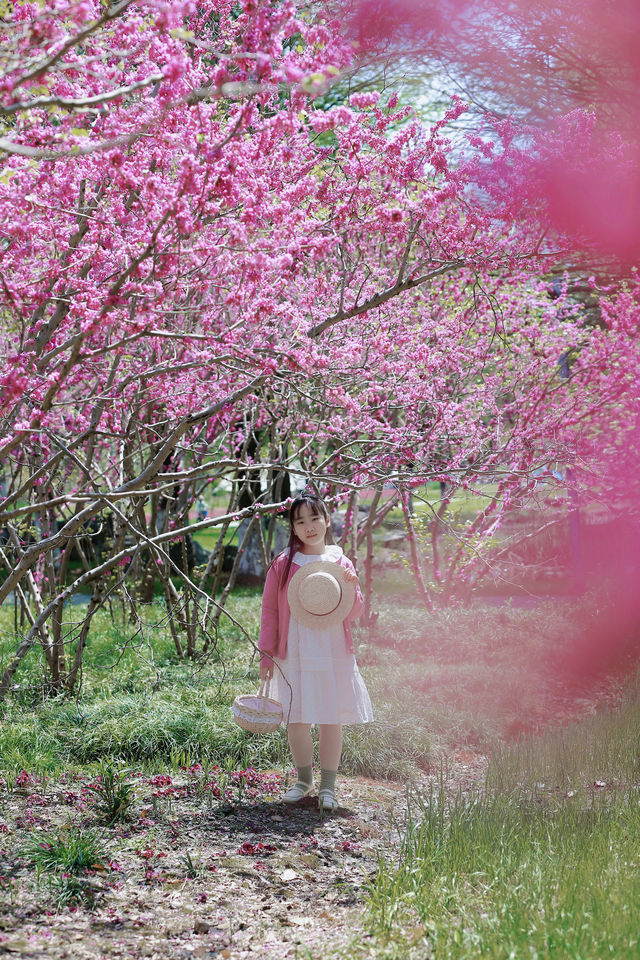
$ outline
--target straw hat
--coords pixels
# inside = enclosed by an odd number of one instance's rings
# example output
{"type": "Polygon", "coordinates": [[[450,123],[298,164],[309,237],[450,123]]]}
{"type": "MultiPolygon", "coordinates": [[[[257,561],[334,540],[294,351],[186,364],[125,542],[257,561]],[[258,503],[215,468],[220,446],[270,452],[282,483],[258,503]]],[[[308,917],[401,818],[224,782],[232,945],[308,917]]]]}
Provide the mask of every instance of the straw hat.
{"type": "Polygon", "coordinates": [[[338,562],[320,561],[311,562],[299,568],[291,579],[288,588],[288,600],[292,616],[301,624],[316,629],[335,625],[342,622],[351,611],[355,598],[355,584],[346,582],[344,578],[344,569],[338,562]]]}

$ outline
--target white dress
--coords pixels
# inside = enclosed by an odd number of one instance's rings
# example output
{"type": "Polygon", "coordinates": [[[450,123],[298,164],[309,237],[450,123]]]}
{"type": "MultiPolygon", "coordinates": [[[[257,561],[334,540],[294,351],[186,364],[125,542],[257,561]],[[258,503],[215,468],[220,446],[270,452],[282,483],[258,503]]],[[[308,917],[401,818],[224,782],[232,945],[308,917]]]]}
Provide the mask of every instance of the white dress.
{"type": "MultiPolygon", "coordinates": [[[[348,651],[342,624],[316,629],[300,624],[291,615],[289,625],[286,658],[277,659],[271,694],[283,704],[285,722],[319,724],[362,724],[374,721],[369,695],[356,663],[355,655],[348,651]]],[[[322,555],[295,553],[293,562],[300,565],[320,560],[337,562],[343,551],[338,545],[328,545],[322,555]]]]}

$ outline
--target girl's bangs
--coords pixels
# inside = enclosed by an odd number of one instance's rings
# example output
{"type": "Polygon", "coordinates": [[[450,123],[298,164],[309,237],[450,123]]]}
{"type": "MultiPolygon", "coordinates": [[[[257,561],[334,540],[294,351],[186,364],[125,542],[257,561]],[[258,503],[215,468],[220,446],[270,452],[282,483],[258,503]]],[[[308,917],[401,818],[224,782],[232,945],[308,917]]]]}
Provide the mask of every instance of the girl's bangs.
{"type": "Polygon", "coordinates": [[[307,500],[305,499],[296,504],[293,509],[291,516],[291,522],[295,521],[299,513],[302,506],[305,505],[310,508],[313,516],[323,515],[319,502],[316,500],[307,500]]]}

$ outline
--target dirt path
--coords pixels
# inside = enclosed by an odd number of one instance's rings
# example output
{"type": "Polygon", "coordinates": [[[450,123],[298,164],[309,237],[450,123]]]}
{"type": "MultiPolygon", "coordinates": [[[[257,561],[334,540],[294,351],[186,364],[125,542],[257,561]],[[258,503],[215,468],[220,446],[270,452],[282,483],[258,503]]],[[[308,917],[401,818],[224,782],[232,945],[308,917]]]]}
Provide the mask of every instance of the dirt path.
{"type": "MultiPolygon", "coordinates": [[[[179,777],[137,775],[136,812],[128,823],[98,830],[106,854],[80,877],[88,897],[95,895],[95,903],[55,908],[61,882],[42,872],[38,881],[29,845],[96,829],[94,797],[82,779],[51,783],[23,775],[22,782],[3,791],[0,809],[0,954],[58,958],[146,957],[151,958],[275,958],[325,954],[342,947],[362,930],[364,892],[368,878],[374,875],[379,853],[393,858],[407,818],[407,792],[404,785],[356,778],[341,778],[339,813],[321,819],[314,799],[292,809],[276,800],[283,786],[279,774],[242,771],[229,774],[192,768],[179,777]]],[[[461,750],[447,759],[446,790],[465,790],[483,778],[486,758],[461,750]]],[[[424,775],[417,787],[438,786],[439,774],[424,775]]]]}

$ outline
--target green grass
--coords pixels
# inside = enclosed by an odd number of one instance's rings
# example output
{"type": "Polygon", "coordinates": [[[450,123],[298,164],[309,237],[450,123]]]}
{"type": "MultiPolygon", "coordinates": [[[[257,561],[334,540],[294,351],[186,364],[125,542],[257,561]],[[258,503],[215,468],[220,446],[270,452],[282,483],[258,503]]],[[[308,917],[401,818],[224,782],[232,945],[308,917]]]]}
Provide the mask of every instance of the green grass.
{"type": "MultiPolygon", "coordinates": [[[[117,761],[147,769],[173,768],[193,762],[286,767],[290,764],[284,730],[269,736],[248,735],[233,723],[230,708],[235,695],[258,687],[258,663],[242,629],[223,617],[217,639],[205,657],[193,663],[177,657],[161,602],[146,607],[142,623],[131,623],[115,608],[113,620],[106,610],[94,619],[85,656],[82,684],[74,697],[48,698],[42,691],[43,666],[40,651],[35,647],[19,668],[12,697],[0,707],[0,767],[11,775],[22,769],[40,773],[117,761]]],[[[582,630],[586,604],[550,603],[533,610],[476,605],[427,612],[421,605],[376,593],[379,616],[375,631],[357,630],[358,659],[373,700],[376,723],[346,729],[342,768],[345,773],[402,780],[437,765],[439,756],[456,747],[488,751],[502,740],[530,730],[542,729],[557,715],[552,664],[560,636],[569,640],[582,630]]],[[[233,592],[228,610],[255,641],[258,637],[261,589],[245,588],[233,592]]],[[[11,609],[0,609],[0,661],[6,662],[15,646],[11,609]]],[[[76,608],[68,608],[67,619],[81,615],[76,608]]]]}
{"type": "MultiPolygon", "coordinates": [[[[17,675],[18,685],[11,700],[1,706],[0,747],[1,768],[7,771],[53,772],[68,765],[83,767],[114,759],[148,768],[173,767],[195,762],[288,767],[290,763],[284,729],[271,736],[251,736],[235,725],[230,714],[235,695],[258,688],[258,664],[241,628],[223,618],[216,644],[204,659],[193,664],[178,659],[161,603],[147,608],[143,624],[132,624],[118,615],[112,620],[105,611],[95,617],[85,656],[82,688],[77,699],[43,697],[40,691],[43,667],[37,648],[25,659],[17,675]]],[[[427,729],[395,718],[389,723],[384,705],[380,711],[381,721],[368,729],[347,731],[343,770],[377,776],[405,777],[417,764],[426,766],[432,753],[427,729]]],[[[259,587],[234,590],[228,610],[257,641],[261,598],[259,587]]],[[[6,628],[0,649],[6,661],[16,641],[6,628]]],[[[0,614],[8,627],[11,613],[5,608],[0,614]]],[[[79,615],[70,608],[68,618],[79,615]]]]}
{"type": "Polygon", "coordinates": [[[136,798],[136,787],[131,778],[132,771],[114,768],[109,762],[103,764],[97,777],[95,783],[88,785],[87,790],[94,794],[95,798],[94,809],[98,817],[106,826],[110,826],[117,822],[127,820],[130,814],[136,798]]]}
{"type": "Polygon", "coordinates": [[[521,789],[554,790],[565,793],[591,787],[596,783],[619,789],[632,784],[640,787],[640,674],[630,680],[618,708],[614,710],[601,710],[581,720],[547,732],[536,739],[526,738],[509,747],[499,743],[495,747],[488,775],[488,788],[495,793],[512,793],[521,789]]]}
{"type": "MultiPolygon", "coordinates": [[[[207,550],[212,550],[217,546],[220,533],[219,527],[213,526],[210,528],[205,528],[198,531],[194,536],[197,541],[207,550]]],[[[239,524],[230,524],[224,542],[224,546],[238,546],[238,530],[239,524]]]]}
{"type": "Polygon", "coordinates": [[[31,836],[20,852],[38,872],[53,873],[82,874],[93,867],[107,856],[106,846],[100,834],[95,830],[76,827],[52,833],[41,832],[31,836]]]}
{"type": "Polygon", "coordinates": [[[640,809],[638,792],[640,700],[637,695],[619,709],[570,726],[567,730],[498,750],[492,758],[485,788],[449,798],[442,789],[412,797],[411,816],[400,857],[396,864],[382,859],[368,894],[368,924],[376,943],[375,956],[400,960],[433,955],[442,960],[482,958],[536,960],[543,958],[598,960],[606,956],[627,960],[640,956],[640,809]]]}
{"type": "Polygon", "coordinates": [[[104,887],[95,881],[93,872],[96,867],[103,867],[102,861],[107,860],[107,849],[104,839],[96,830],[72,826],[54,832],[41,832],[30,837],[18,853],[35,872],[39,881],[49,890],[58,908],[74,905],[84,904],[91,908],[104,893],[104,887]]]}

